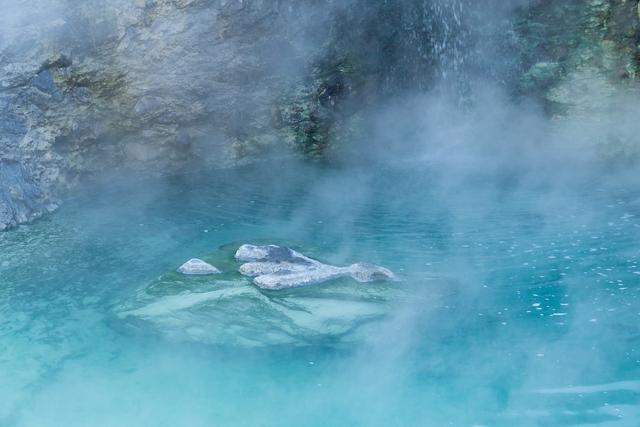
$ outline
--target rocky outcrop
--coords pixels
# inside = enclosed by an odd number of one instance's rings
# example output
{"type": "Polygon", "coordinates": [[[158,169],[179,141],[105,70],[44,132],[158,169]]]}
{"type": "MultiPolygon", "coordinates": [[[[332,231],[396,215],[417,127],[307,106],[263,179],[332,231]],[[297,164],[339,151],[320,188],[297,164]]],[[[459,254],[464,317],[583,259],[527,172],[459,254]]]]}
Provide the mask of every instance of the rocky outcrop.
{"type": "Polygon", "coordinates": [[[309,1],[169,0],[148,0],[103,2],[96,0],[81,3],[56,0],[20,1],[2,9],[0,43],[0,170],[5,178],[0,186],[0,227],[4,228],[37,216],[53,207],[61,194],[88,175],[132,169],[156,174],[209,165],[221,167],[260,156],[284,144],[285,139],[273,125],[273,110],[280,93],[304,71],[321,42],[328,10],[309,1]]]}
{"type": "Polygon", "coordinates": [[[605,85],[610,87],[606,90],[613,91],[617,85],[623,88],[636,80],[640,71],[640,6],[637,0],[612,1],[598,0],[573,0],[566,2],[539,2],[524,12],[517,27],[522,43],[521,52],[525,68],[522,83],[525,89],[542,91],[546,99],[556,104],[559,109],[575,111],[592,109],[595,105],[587,99],[595,92],[601,91],[605,85]]]}
{"type": "Polygon", "coordinates": [[[239,267],[239,271],[242,275],[253,277],[253,283],[263,289],[276,290],[306,286],[317,284],[340,278],[349,277],[359,282],[390,281],[398,281],[396,275],[386,268],[364,263],[359,263],[346,267],[338,267],[322,263],[289,248],[272,245],[258,246],[247,244],[240,246],[235,255],[236,260],[247,262],[239,267]]]}
{"type": "Polygon", "coordinates": [[[47,196],[31,180],[32,175],[28,167],[17,162],[0,163],[0,206],[0,232],[12,226],[35,219],[43,213],[53,211],[57,206],[53,201],[49,200],[47,196]]]}
{"type": "MultiPolygon", "coordinates": [[[[338,346],[361,340],[368,329],[391,313],[392,303],[404,297],[402,287],[379,280],[364,286],[343,275],[324,285],[284,289],[274,292],[264,291],[236,272],[232,266],[237,264],[229,246],[211,255],[216,265],[226,266],[225,273],[214,276],[187,276],[170,271],[140,289],[114,308],[115,325],[140,332],[159,335],[167,339],[237,347],[294,346],[323,345],[338,346]]],[[[235,258],[252,263],[275,263],[277,259],[284,265],[312,268],[319,262],[284,247],[243,245],[235,258]]],[[[362,272],[371,272],[375,275],[377,270],[357,264],[352,271],[363,282],[379,278],[362,272]]]]}
{"type": "Polygon", "coordinates": [[[329,143],[349,136],[350,116],[398,88],[423,87],[443,70],[441,64],[451,59],[457,69],[462,69],[459,43],[465,0],[445,3],[407,0],[387,3],[293,0],[144,0],[84,1],[81,5],[69,0],[19,0],[3,10],[0,53],[0,165],[20,164],[20,177],[2,185],[2,228],[42,214],[54,206],[65,191],[92,174],[132,169],[158,175],[200,166],[226,166],[280,152],[284,147],[294,147],[309,155],[323,155],[329,143]],[[36,194],[27,204],[8,188],[24,187],[24,192],[36,194]]]}
{"type": "Polygon", "coordinates": [[[640,111],[640,104],[636,101],[640,95],[639,77],[640,69],[640,5],[637,0],[612,1],[598,0],[573,0],[566,2],[539,2],[524,12],[517,27],[521,42],[520,52],[524,67],[521,81],[522,92],[536,95],[543,100],[551,116],[558,121],[580,122],[579,127],[589,129],[587,133],[596,140],[603,158],[627,161],[640,155],[640,146],[637,142],[637,131],[628,125],[640,111]]]}
{"type": "Polygon", "coordinates": [[[360,116],[363,111],[378,107],[392,99],[427,91],[444,84],[457,88],[458,96],[465,92],[468,74],[476,72],[473,44],[484,28],[475,18],[478,11],[478,2],[466,0],[400,0],[389,2],[373,2],[365,0],[352,0],[334,9],[329,24],[330,30],[322,49],[306,77],[284,93],[277,110],[277,125],[282,128],[289,143],[300,148],[307,155],[313,157],[326,157],[331,150],[357,138],[365,138],[363,128],[367,126],[360,116]]]}

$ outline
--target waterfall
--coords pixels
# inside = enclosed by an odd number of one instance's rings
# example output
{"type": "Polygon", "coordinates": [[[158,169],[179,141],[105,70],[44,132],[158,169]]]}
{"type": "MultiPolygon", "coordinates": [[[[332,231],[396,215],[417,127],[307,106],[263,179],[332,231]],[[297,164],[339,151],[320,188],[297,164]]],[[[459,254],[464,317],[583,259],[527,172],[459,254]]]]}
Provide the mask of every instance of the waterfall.
{"type": "Polygon", "coordinates": [[[380,88],[383,93],[393,94],[403,90],[428,90],[443,84],[454,86],[464,85],[468,64],[473,60],[475,33],[471,23],[478,8],[468,0],[387,0],[374,5],[364,0],[355,0],[350,7],[340,10],[336,20],[333,45],[326,55],[351,55],[360,65],[365,75],[378,75],[380,79],[380,88]]]}

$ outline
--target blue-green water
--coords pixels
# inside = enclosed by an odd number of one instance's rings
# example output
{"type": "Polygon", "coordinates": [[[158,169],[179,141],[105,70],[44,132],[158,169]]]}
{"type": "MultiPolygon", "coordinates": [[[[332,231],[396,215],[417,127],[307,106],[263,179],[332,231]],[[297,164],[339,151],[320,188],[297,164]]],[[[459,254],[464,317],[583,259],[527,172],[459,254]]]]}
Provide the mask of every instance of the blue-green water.
{"type": "Polygon", "coordinates": [[[626,179],[596,177],[560,182],[544,179],[514,182],[514,177],[470,176],[446,180],[432,170],[341,171],[307,167],[288,171],[270,167],[149,180],[117,178],[91,186],[51,216],[0,235],[0,426],[487,426],[640,425],[640,185],[626,179]],[[405,278],[398,286],[406,296],[389,305],[390,313],[361,339],[345,346],[322,345],[239,348],[169,338],[142,324],[136,329],[114,314],[114,308],[187,259],[213,253],[222,245],[258,241],[289,242],[337,265],[362,260],[387,266],[405,278]]]}

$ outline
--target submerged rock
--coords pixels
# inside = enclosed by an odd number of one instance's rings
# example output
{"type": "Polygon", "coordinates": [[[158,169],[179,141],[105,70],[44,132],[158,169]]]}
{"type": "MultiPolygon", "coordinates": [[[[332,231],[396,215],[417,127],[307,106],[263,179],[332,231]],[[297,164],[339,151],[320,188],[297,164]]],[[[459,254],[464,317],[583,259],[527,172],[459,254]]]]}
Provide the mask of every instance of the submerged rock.
{"type": "Polygon", "coordinates": [[[357,263],[347,267],[339,267],[325,264],[304,255],[289,248],[272,245],[258,246],[246,244],[240,247],[236,253],[235,258],[239,261],[248,261],[239,268],[240,273],[246,276],[253,277],[254,284],[263,289],[275,290],[312,285],[343,277],[350,277],[359,282],[388,281],[398,281],[396,274],[383,267],[364,263],[357,263]]]}
{"type": "Polygon", "coordinates": [[[260,285],[254,286],[248,278],[233,270],[237,263],[229,252],[224,249],[211,259],[226,272],[216,276],[186,276],[173,272],[168,272],[145,286],[123,303],[115,307],[115,314],[120,325],[140,331],[157,334],[171,340],[240,347],[331,345],[341,345],[361,340],[377,324],[389,314],[392,302],[402,297],[402,288],[381,281],[367,286],[360,286],[352,280],[373,278],[380,267],[359,264],[349,267],[336,267],[323,264],[286,247],[242,245],[235,258],[253,261],[243,264],[244,274],[250,273],[260,285]],[[296,286],[326,280],[335,278],[325,286],[309,287],[283,286],[288,283],[296,286]],[[260,288],[292,287],[275,293],[265,293],[260,288]],[[284,273],[285,265],[290,273],[284,273]]]}
{"type": "Polygon", "coordinates": [[[286,345],[303,346],[322,343],[345,343],[357,340],[363,327],[387,315],[390,296],[384,288],[363,292],[355,288],[336,285],[328,292],[307,293],[298,295],[292,294],[275,297],[266,296],[257,288],[246,282],[216,280],[211,282],[211,291],[174,293],[152,298],[145,291],[138,295],[137,306],[131,308],[121,307],[117,314],[120,319],[137,328],[145,324],[153,331],[173,340],[243,347],[253,347],[286,345]]]}
{"type": "Polygon", "coordinates": [[[190,275],[205,275],[218,274],[222,272],[212,265],[200,259],[195,258],[189,260],[177,269],[178,272],[183,274],[190,275]]]}

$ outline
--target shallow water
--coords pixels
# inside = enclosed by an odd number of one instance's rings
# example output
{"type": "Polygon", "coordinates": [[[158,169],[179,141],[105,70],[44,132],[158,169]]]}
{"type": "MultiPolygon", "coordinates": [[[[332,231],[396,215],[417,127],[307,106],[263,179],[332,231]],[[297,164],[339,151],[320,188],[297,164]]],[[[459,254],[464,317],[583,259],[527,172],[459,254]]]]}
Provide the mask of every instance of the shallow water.
{"type": "Polygon", "coordinates": [[[0,235],[0,426],[17,426],[226,425],[243,426],[415,426],[434,425],[475,426],[638,425],[640,418],[640,250],[640,186],[612,178],[549,184],[545,179],[513,186],[513,179],[478,175],[444,181],[433,170],[340,171],[309,167],[286,170],[270,166],[260,169],[223,171],[154,180],[114,179],[90,186],[52,216],[0,235]],[[405,278],[397,285],[404,296],[387,305],[390,312],[357,340],[338,346],[329,341],[303,346],[286,345],[246,348],[173,338],[144,323],[134,327],[115,314],[119,306],[191,257],[208,257],[222,246],[259,241],[290,244],[320,259],[337,264],[365,261],[385,265],[405,278]]]}

